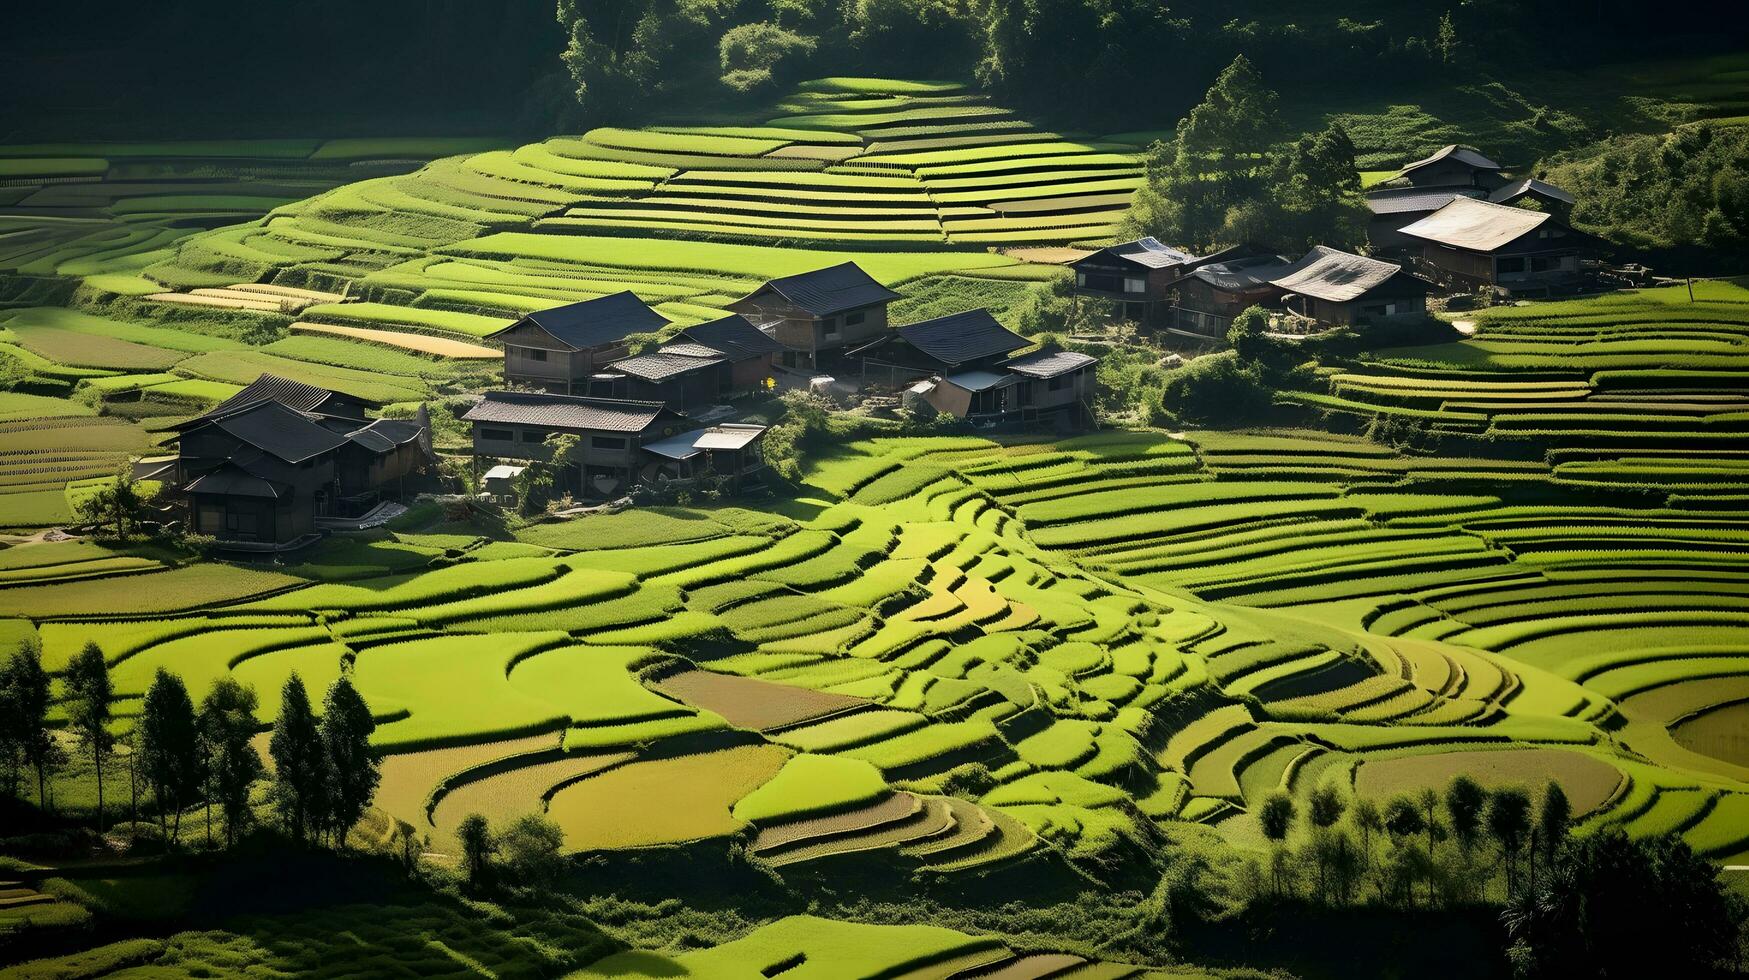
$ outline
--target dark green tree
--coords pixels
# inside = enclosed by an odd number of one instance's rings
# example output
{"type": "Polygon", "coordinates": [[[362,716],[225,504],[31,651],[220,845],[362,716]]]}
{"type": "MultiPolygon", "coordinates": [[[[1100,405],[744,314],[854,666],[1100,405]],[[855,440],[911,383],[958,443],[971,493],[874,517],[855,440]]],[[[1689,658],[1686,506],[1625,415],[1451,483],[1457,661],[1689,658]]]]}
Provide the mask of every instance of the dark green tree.
{"type": "Polygon", "coordinates": [[[40,646],[33,635],[19,646],[0,673],[0,700],[5,710],[0,716],[0,742],[18,761],[13,767],[15,771],[19,765],[30,768],[36,775],[38,805],[49,809],[48,778],[60,765],[62,754],[48,727],[47,717],[50,701],[51,677],[43,667],[40,646]]]}
{"type": "Polygon", "coordinates": [[[369,741],[376,726],[369,708],[345,676],[340,676],[326,694],[320,730],[327,780],[326,795],[329,829],[336,846],[344,847],[347,833],[369,807],[380,779],[380,761],[369,741]]]}
{"type": "Polygon", "coordinates": [[[1572,819],[1572,809],[1570,801],[1559,783],[1551,780],[1546,787],[1539,812],[1538,823],[1539,835],[1546,850],[1547,862],[1551,867],[1563,841],[1567,835],[1572,819]]]}
{"type": "Polygon", "coordinates": [[[90,754],[96,775],[97,802],[96,826],[100,834],[104,828],[104,786],[105,764],[113,749],[115,740],[108,728],[111,715],[112,688],[106,658],[96,642],[88,641],[70,662],[64,677],[66,694],[65,705],[70,725],[85,751],[90,754]]]}
{"type": "Polygon", "coordinates": [[[1371,797],[1362,797],[1357,800],[1351,810],[1351,818],[1361,836],[1360,852],[1363,866],[1370,867],[1372,859],[1371,843],[1373,835],[1384,830],[1383,816],[1376,802],[1371,797]]]}
{"type": "Polygon", "coordinates": [[[477,812],[465,817],[458,826],[457,835],[462,849],[463,865],[469,889],[477,892],[490,882],[492,857],[496,848],[486,817],[477,812]]]}
{"type": "Polygon", "coordinates": [[[519,818],[498,836],[496,843],[502,866],[511,879],[519,884],[538,889],[551,888],[563,875],[568,863],[563,853],[564,833],[557,823],[540,814],[528,814],[519,818]]]}
{"type": "Polygon", "coordinates": [[[303,683],[294,671],[283,686],[280,708],[269,744],[274,770],[273,799],[287,833],[301,844],[323,826],[327,811],[326,795],[327,765],[322,738],[303,683]]]}
{"type": "Polygon", "coordinates": [[[140,766],[154,795],[161,831],[172,846],[178,842],[182,813],[199,795],[202,775],[197,725],[193,703],[181,678],[160,667],[156,672],[145,698],[139,722],[140,766]],[[166,824],[173,813],[173,823],[166,824]]]}
{"type": "Polygon", "coordinates": [[[252,741],[259,727],[255,716],[258,700],[254,690],[229,677],[217,680],[203,699],[199,716],[209,804],[217,801],[225,820],[225,845],[232,848],[251,818],[250,797],[253,784],[265,775],[263,763],[252,741]]]}
{"type": "Polygon", "coordinates": [[[1453,779],[1445,791],[1445,806],[1454,836],[1466,855],[1475,844],[1480,833],[1483,814],[1487,804],[1488,792],[1477,782],[1467,775],[1460,774],[1453,779]]]}
{"type": "Polygon", "coordinates": [[[1499,845],[1504,859],[1507,891],[1509,896],[1514,892],[1514,869],[1516,856],[1523,847],[1531,828],[1531,805],[1529,797],[1522,789],[1505,788],[1495,791],[1490,797],[1486,818],[1489,833],[1499,845]]]}
{"type": "Polygon", "coordinates": [[[1285,149],[1272,153],[1268,170],[1254,196],[1234,203],[1227,215],[1220,239],[1232,242],[1265,242],[1297,253],[1321,245],[1350,250],[1364,243],[1370,213],[1361,187],[1352,140],[1342,124],[1333,121],[1322,131],[1306,134],[1285,149]]]}
{"type": "Polygon", "coordinates": [[[740,93],[791,83],[818,46],[818,39],[772,23],[741,24],[728,30],[719,41],[719,59],[724,84],[740,93]]]}
{"type": "Polygon", "coordinates": [[[1310,795],[1308,802],[1308,815],[1314,826],[1322,828],[1333,827],[1342,817],[1346,808],[1346,802],[1342,794],[1332,785],[1326,783],[1315,788],[1310,795]]]}

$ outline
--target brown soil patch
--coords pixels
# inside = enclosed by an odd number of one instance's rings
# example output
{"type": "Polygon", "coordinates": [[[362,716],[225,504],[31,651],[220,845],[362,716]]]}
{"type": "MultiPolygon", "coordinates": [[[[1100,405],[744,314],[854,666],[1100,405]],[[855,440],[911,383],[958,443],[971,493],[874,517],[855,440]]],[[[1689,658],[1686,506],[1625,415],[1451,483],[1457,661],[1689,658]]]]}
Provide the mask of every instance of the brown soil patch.
{"type": "Polygon", "coordinates": [[[869,703],[866,699],[815,691],[783,684],[699,670],[687,670],[659,680],[653,686],[662,693],[693,706],[719,714],[735,727],[764,731],[793,725],[861,707],[869,703]]]}

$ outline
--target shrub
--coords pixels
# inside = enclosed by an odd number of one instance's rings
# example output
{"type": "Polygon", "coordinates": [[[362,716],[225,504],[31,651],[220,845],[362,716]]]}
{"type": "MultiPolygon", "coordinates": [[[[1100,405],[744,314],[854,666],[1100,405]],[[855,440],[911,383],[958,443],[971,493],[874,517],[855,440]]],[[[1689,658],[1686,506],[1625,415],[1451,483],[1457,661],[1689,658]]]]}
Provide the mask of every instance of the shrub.
{"type": "Polygon", "coordinates": [[[1232,351],[1195,358],[1183,367],[1168,374],[1161,395],[1161,407],[1180,421],[1192,423],[1240,423],[1264,417],[1271,409],[1271,394],[1257,365],[1244,365],[1232,351]]]}

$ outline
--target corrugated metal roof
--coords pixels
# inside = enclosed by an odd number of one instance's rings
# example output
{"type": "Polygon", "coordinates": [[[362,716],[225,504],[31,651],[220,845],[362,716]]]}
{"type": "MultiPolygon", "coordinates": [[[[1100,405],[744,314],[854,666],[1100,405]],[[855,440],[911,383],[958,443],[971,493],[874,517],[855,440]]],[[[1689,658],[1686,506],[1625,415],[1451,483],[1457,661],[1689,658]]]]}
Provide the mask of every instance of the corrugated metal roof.
{"type": "Polygon", "coordinates": [[[1282,255],[1261,255],[1237,259],[1231,261],[1202,265],[1189,274],[1222,291],[1235,292],[1251,290],[1269,284],[1270,280],[1286,271],[1293,264],[1282,255]]]}
{"type": "Polygon", "coordinates": [[[1551,218],[1549,214],[1459,197],[1434,213],[1401,229],[1402,234],[1458,248],[1484,252],[1493,251],[1536,229],[1551,218]]]}
{"type": "Polygon", "coordinates": [[[1474,149],[1456,144],[1446,146],[1427,157],[1409,164],[1402,169],[1399,176],[1406,175],[1414,170],[1440,162],[1449,158],[1453,159],[1479,170],[1498,171],[1503,168],[1474,149]]]}
{"type": "Polygon", "coordinates": [[[817,317],[887,302],[901,298],[899,294],[882,285],[871,277],[854,262],[846,262],[839,265],[781,278],[770,280],[748,297],[768,289],[775,291],[792,305],[817,317]]]}
{"type": "Polygon", "coordinates": [[[943,377],[942,381],[966,390],[975,392],[1015,383],[1018,379],[1012,374],[990,371],[974,370],[943,377]]]}
{"type": "Polygon", "coordinates": [[[979,308],[899,327],[896,332],[909,345],[943,365],[955,366],[983,358],[1003,356],[1028,345],[1028,341],[1004,327],[985,309],[979,308]]]}
{"type": "Polygon", "coordinates": [[[258,477],[231,466],[222,466],[185,485],[185,491],[192,494],[207,494],[249,497],[278,500],[289,496],[293,489],[287,484],[258,477]]]}
{"type": "Polygon", "coordinates": [[[419,439],[423,433],[421,426],[407,420],[389,419],[378,419],[365,426],[346,433],[346,439],[374,452],[387,452],[399,446],[419,439]]]}
{"type": "Polygon", "coordinates": [[[1370,192],[1366,199],[1367,206],[1374,214],[1387,215],[1417,213],[1429,213],[1447,204],[1456,197],[1482,197],[1480,189],[1460,188],[1409,188],[1380,189],[1370,192]]]}
{"type": "Polygon", "coordinates": [[[556,339],[575,349],[584,349],[617,343],[634,334],[656,332],[671,322],[628,290],[621,292],[528,314],[514,324],[486,336],[495,338],[524,322],[533,323],[556,339]]]}
{"type": "Polygon", "coordinates": [[[207,412],[205,417],[216,417],[264,401],[273,401],[300,412],[319,412],[326,408],[335,408],[329,403],[338,398],[349,398],[333,391],[264,372],[254,381],[207,412]]]}
{"type": "Polygon", "coordinates": [[[209,423],[244,443],[289,463],[299,463],[334,450],[346,444],[346,438],[322,426],[304,414],[275,401],[262,401],[220,417],[210,419],[209,423]]]}
{"type": "Polygon", "coordinates": [[[1010,371],[1034,378],[1048,378],[1060,376],[1096,363],[1096,358],[1082,353],[1058,350],[1045,349],[1018,357],[1005,363],[1003,367],[1010,371]]]}
{"type": "Polygon", "coordinates": [[[650,426],[664,411],[664,403],[526,392],[488,391],[483,398],[464,414],[463,419],[476,422],[524,424],[548,428],[620,432],[641,432],[650,426]]]}
{"type": "Polygon", "coordinates": [[[1570,205],[1577,203],[1574,195],[1559,187],[1535,178],[1524,178],[1499,188],[1487,196],[1490,202],[1503,204],[1527,195],[1535,195],[1555,200],[1570,205]]]}
{"type": "Polygon", "coordinates": [[[1284,275],[1271,281],[1274,285],[1294,293],[1334,302],[1348,302],[1388,281],[1402,270],[1402,266],[1340,251],[1324,246],[1315,246],[1284,275]]]}
{"type": "Polygon", "coordinates": [[[1153,237],[1145,237],[1104,248],[1073,262],[1071,266],[1106,256],[1130,262],[1152,270],[1196,261],[1197,257],[1187,252],[1167,246],[1153,237]]]}
{"type": "Polygon", "coordinates": [[[653,382],[659,382],[694,371],[708,369],[723,362],[719,356],[699,357],[658,352],[652,354],[640,355],[611,362],[606,369],[653,382]]]}
{"type": "Polygon", "coordinates": [[[740,449],[762,437],[767,430],[765,426],[751,424],[725,423],[702,430],[694,444],[699,450],[735,450],[740,449]]]}
{"type": "Polygon", "coordinates": [[[780,343],[739,314],[731,314],[722,318],[686,328],[680,332],[680,337],[738,359],[779,352],[784,349],[780,343]]]}
{"type": "Polygon", "coordinates": [[[483,480],[487,481],[506,480],[511,480],[521,475],[528,467],[505,464],[500,464],[492,467],[483,474],[483,480]]]}

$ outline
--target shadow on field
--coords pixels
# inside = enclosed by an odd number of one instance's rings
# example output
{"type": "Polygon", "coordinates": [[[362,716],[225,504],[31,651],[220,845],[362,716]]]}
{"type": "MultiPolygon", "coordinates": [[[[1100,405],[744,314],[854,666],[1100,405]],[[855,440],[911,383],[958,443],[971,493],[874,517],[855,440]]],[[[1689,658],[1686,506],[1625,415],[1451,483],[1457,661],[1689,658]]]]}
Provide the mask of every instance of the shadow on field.
{"type": "Polygon", "coordinates": [[[1504,980],[1512,975],[1502,953],[1507,943],[1495,911],[1487,909],[1450,909],[1428,912],[1360,909],[1323,910],[1292,904],[1230,921],[1189,926],[1183,934],[1185,960],[1203,967],[1245,967],[1286,970],[1301,980],[1350,980],[1361,977],[1391,980],[1504,980]]]}

